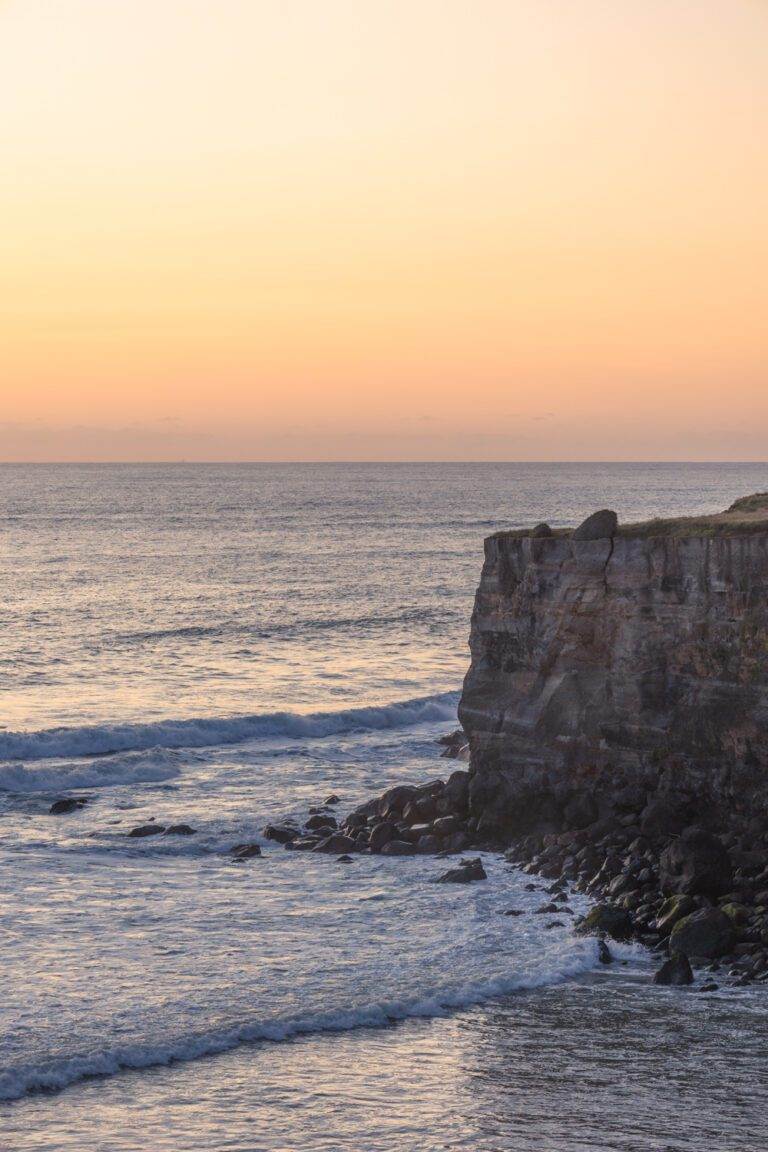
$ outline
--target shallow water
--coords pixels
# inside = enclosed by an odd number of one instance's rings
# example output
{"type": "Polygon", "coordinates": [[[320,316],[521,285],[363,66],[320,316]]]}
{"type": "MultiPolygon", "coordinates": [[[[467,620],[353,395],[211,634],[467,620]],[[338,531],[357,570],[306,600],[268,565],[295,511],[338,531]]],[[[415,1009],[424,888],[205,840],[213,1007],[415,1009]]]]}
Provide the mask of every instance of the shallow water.
{"type": "Polygon", "coordinates": [[[624,518],[718,509],[745,492],[768,487],[767,466],[425,466],[0,468],[1,514],[8,547],[0,556],[6,599],[1,637],[3,725],[0,729],[0,955],[4,979],[0,1015],[0,1149],[309,1149],[761,1148],[766,1134],[754,1106],[766,1081],[760,1041],[766,1017],[757,993],[666,993],[647,986],[647,961],[630,949],[609,976],[598,968],[594,943],[573,937],[567,915],[537,915],[542,896],[498,857],[487,857],[488,881],[465,888],[435,886],[439,860],[366,857],[349,864],[286,851],[261,837],[267,820],[299,816],[333,790],[345,809],[397,781],[423,781],[451,771],[434,740],[454,724],[472,599],[481,563],[483,534],[547,517],[554,525],[575,522],[596,506],[611,502],[624,518]],[[193,824],[195,836],[128,840],[125,831],[150,819],[193,824]],[[84,811],[50,817],[50,801],[69,792],[92,797],[84,811]],[[235,866],[226,854],[234,843],[262,842],[264,858],[235,866]]]}

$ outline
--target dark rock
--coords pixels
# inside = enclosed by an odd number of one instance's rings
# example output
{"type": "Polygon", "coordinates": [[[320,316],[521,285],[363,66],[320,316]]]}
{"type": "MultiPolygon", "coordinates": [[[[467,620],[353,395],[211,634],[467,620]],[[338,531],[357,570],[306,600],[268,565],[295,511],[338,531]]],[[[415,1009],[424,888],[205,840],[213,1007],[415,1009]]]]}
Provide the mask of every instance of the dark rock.
{"type": "Polygon", "coordinates": [[[352,838],[340,832],[335,832],[325,837],[315,844],[312,850],[318,852],[340,854],[347,854],[355,850],[356,844],[352,838]]]}
{"type": "Polygon", "coordinates": [[[701,829],[691,828],[686,830],[662,852],[659,863],[659,873],[660,885],[665,892],[692,895],[700,894],[715,896],[729,891],[732,885],[732,870],[728,852],[717,837],[701,829]]]}
{"type": "Polygon", "coordinates": [[[340,803],[340,798],[336,794],[332,794],[326,798],[324,802],[325,806],[335,805],[340,803]]]}
{"type": "Polygon", "coordinates": [[[503,915],[512,917],[516,917],[524,915],[524,911],[519,909],[508,909],[503,912],[503,915]]]}
{"type": "Polygon", "coordinates": [[[449,776],[445,786],[445,795],[454,813],[461,814],[465,813],[468,805],[469,789],[469,772],[461,770],[457,770],[449,776]]]}
{"type": "Polygon", "coordinates": [[[598,940],[598,958],[600,963],[604,965],[610,965],[613,961],[613,956],[604,940],[598,940]]]}
{"type": "Polygon", "coordinates": [[[682,951],[687,955],[693,955],[713,959],[724,955],[732,950],[735,940],[734,930],[731,921],[723,912],[715,908],[704,908],[685,917],[676,923],[670,936],[670,949],[682,951]]]}
{"type": "Polygon", "coordinates": [[[434,881],[438,883],[466,883],[486,879],[487,875],[483,867],[481,859],[478,857],[461,861],[458,867],[448,870],[434,881]]]}
{"type": "Polygon", "coordinates": [[[457,831],[459,826],[459,821],[457,816],[453,815],[448,815],[439,818],[434,821],[431,827],[431,833],[441,838],[450,835],[457,831]]]}
{"type": "Polygon", "coordinates": [[[155,823],[149,823],[144,825],[135,827],[128,832],[128,836],[134,838],[140,838],[163,834],[166,830],[166,826],[155,823]]]}
{"type": "Polygon", "coordinates": [[[532,538],[548,538],[554,535],[553,531],[549,524],[545,522],[541,522],[532,527],[530,534],[532,538]]]}
{"type": "Polygon", "coordinates": [[[631,935],[633,928],[632,918],[628,910],[615,905],[605,904],[599,904],[591,910],[579,923],[576,927],[576,932],[581,935],[603,933],[617,940],[625,940],[631,935]]]}
{"type": "Polygon", "coordinates": [[[310,817],[305,823],[305,827],[310,830],[318,830],[326,828],[334,829],[338,827],[337,820],[332,816],[324,814],[317,814],[310,817]]]}
{"type": "Polygon", "coordinates": [[[392,839],[385,844],[381,850],[381,855],[394,856],[402,856],[415,854],[416,848],[414,844],[409,841],[392,839]]]}
{"type": "Polygon", "coordinates": [[[242,862],[246,860],[261,856],[262,854],[260,845],[256,843],[243,843],[233,847],[230,852],[236,862],[242,862]]]}
{"type": "Polygon", "coordinates": [[[346,864],[354,862],[353,857],[346,854],[337,857],[337,862],[346,864]]]}
{"type": "Polygon", "coordinates": [[[669,958],[660,967],[655,974],[653,979],[655,984],[664,985],[682,986],[692,984],[694,977],[690,964],[686,955],[679,951],[673,951],[669,958]]]}
{"type": "Polygon", "coordinates": [[[613,510],[604,509],[594,513],[585,519],[572,533],[572,539],[580,541],[594,541],[613,537],[616,533],[618,522],[617,514],[613,510]]]}
{"type": "Polygon", "coordinates": [[[538,914],[549,914],[561,911],[557,904],[553,903],[548,903],[541,906],[534,911],[538,914]]]}
{"type": "Polygon", "coordinates": [[[656,923],[657,930],[663,933],[669,933],[676,923],[694,910],[695,906],[693,898],[684,894],[679,894],[666,899],[660,908],[656,923]]]}
{"type": "Polygon", "coordinates": [[[372,852],[380,852],[389,841],[393,839],[395,832],[394,826],[389,821],[383,821],[373,825],[370,832],[369,841],[370,848],[372,852]]]}
{"type": "Polygon", "coordinates": [[[670,796],[657,796],[649,800],[641,814],[640,825],[643,835],[653,838],[659,838],[663,839],[680,833],[686,825],[686,819],[685,808],[678,800],[670,796]]]}
{"type": "Polygon", "coordinates": [[[49,809],[49,814],[67,814],[82,809],[88,802],[88,798],[84,797],[69,797],[57,800],[52,803],[49,809]]]}
{"type": "Polygon", "coordinates": [[[282,844],[286,844],[299,838],[300,834],[296,828],[289,825],[274,825],[270,824],[265,827],[263,833],[265,838],[282,844]]]}
{"type": "Polygon", "coordinates": [[[719,987],[717,983],[711,980],[708,980],[700,986],[697,990],[699,992],[705,993],[717,991],[719,987]]]}
{"type": "Polygon", "coordinates": [[[392,812],[402,812],[408,802],[412,800],[417,790],[414,786],[408,785],[399,785],[387,790],[379,799],[377,805],[378,811],[380,815],[385,816],[392,812]]]}
{"type": "Polygon", "coordinates": [[[420,837],[416,843],[416,849],[418,854],[433,854],[439,852],[442,846],[440,840],[431,834],[427,834],[420,837]]]}
{"type": "Polygon", "coordinates": [[[549,929],[557,927],[564,927],[564,922],[556,920],[548,923],[544,925],[545,929],[549,929]]]}
{"type": "Polygon", "coordinates": [[[187,836],[196,834],[196,830],[189,825],[184,823],[179,823],[167,827],[165,831],[165,835],[178,835],[187,836]]]}

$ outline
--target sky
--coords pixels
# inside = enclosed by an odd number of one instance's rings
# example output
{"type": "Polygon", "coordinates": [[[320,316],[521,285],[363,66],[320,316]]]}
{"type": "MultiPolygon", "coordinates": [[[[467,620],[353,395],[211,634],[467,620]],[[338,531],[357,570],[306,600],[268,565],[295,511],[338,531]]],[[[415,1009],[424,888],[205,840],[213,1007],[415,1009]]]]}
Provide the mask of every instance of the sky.
{"type": "Polygon", "coordinates": [[[766,460],[768,443],[768,0],[0,0],[0,460],[766,460]]]}

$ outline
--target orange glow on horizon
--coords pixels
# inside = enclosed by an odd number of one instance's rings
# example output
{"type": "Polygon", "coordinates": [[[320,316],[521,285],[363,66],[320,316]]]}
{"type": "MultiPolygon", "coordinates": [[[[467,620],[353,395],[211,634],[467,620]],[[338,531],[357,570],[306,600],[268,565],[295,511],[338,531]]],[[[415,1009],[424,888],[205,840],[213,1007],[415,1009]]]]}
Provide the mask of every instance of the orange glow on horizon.
{"type": "Polygon", "coordinates": [[[119,6],[96,0],[11,0],[0,7],[0,157],[3,209],[0,225],[0,459],[765,459],[768,430],[768,305],[766,301],[768,170],[768,8],[745,0],[613,0],[323,0],[138,0],[119,6]]]}

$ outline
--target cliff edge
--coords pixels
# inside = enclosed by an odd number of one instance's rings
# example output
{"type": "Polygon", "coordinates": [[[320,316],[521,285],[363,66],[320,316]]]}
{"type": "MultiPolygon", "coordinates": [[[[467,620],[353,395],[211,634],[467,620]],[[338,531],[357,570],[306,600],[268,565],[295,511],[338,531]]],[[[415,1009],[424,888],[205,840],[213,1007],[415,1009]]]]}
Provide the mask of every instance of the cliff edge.
{"type": "Polygon", "coordinates": [[[734,817],[768,815],[768,493],[742,499],[719,515],[618,525],[614,514],[604,509],[572,532],[541,525],[530,531],[499,532],[486,540],[484,564],[470,629],[471,666],[465,679],[459,714],[470,748],[470,809],[482,832],[506,834],[533,829],[584,826],[627,809],[643,813],[646,823],[684,818],[720,826],[734,817]]]}

